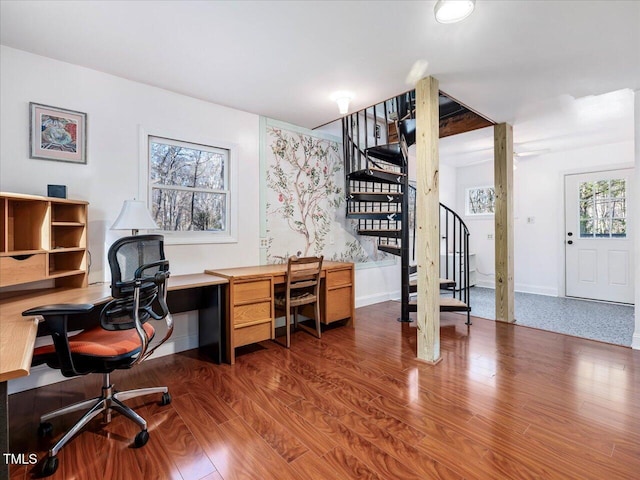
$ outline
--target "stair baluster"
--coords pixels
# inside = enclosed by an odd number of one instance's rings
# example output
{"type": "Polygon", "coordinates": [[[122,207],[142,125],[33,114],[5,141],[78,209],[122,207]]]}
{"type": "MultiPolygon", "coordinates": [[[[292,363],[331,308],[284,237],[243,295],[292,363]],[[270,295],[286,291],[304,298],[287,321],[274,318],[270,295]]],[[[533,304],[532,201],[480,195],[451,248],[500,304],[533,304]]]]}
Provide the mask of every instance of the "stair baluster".
{"type": "MultiPolygon", "coordinates": [[[[416,288],[409,275],[416,270],[409,263],[416,258],[415,222],[410,230],[410,207],[416,207],[409,204],[411,186],[408,177],[408,147],[415,143],[415,91],[410,91],[343,118],[343,131],[345,162],[345,181],[347,192],[347,216],[357,219],[358,234],[378,237],[378,249],[401,257],[401,310],[400,321],[410,321],[410,311],[416,311],[417,304],[411,301],[411,294],[416,288]],[[384,111],[384,132],[375,132],[383,118],[378,119],[378,106],[384,111]],[[367,117],[371,110],[374,114],[371,123],[367,117]],[[369,135],[373,136],[373,146],[369,147],[369,135]],[[364,115],[364,121],[360,121],[360,114],[364,115]]],[[[468,229],[460,217],[449,208],[441,204],[440,228],[441,238],[444,242],[444,256],[447,260],[441,270],[445,278],[441,282],[441,289],[452,291],[453,297],[441,297],[440,311],[467,311],[467,324],[470,324],[470,307],[468,259],[469,237],[468,229]],[[450,269],[448,258],[450,250],[454,259],[450,269]],[[444,233],[442,227],[444,216],[444,233]]]]}

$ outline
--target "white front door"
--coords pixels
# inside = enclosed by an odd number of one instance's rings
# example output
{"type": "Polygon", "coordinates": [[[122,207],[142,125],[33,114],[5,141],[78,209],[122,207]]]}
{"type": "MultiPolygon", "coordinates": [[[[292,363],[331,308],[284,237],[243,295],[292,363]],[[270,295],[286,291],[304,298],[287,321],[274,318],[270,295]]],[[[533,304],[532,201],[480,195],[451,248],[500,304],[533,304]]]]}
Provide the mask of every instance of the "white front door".
{"type": "Polygon", "coordinates": [[[633,242],[634,226],[630,224],[631,210],[633,204],[632,189],[633,169],[620,170],[570,175],[565,175],[565,230],[566,292],[567,296],[633,304],[634,299],[633,242]]]}

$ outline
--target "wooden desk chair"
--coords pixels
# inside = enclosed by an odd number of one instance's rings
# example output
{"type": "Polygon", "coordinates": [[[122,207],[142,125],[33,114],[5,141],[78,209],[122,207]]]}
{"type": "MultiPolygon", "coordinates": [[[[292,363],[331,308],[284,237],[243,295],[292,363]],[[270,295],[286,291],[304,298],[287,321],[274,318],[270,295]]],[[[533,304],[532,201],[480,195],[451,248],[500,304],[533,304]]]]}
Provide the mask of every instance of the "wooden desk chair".
{"type": "Polygon", "coordinates": [[[86,314],[95,307],[90,304],[61,304],[38,307],[25,311],[23,315],[41,315],[52,334],[53,344],[36,348],[33,357],[33,365],[45,363],[52,368],[59,369],[66,378],[100,372],[104,376],[101,396],[65,407],[43,415],[38,431],[40,436],[51,435],[53,427],[49,420],[61,415],[78,411],[86,411],[73,427],[62,436],[49,451],[41,466],[40,476],[50,476],[57,470],[58,464],[57,454],[67,442],[96,416],[103,412],[105,424],[111,420],[111,411],[114,410],[137,423],[140,429],[134,440],[134,447],[143,447],[149,439],[146,420],[122,402],[128,399],[154,393],[162,393],[161,404],[166,405],[172,402],[167,387],[154,387],[120,392],[115,389],[110,379],[110,373],[117,369],[128,369],[141,362],[154,352],[156,348],[169,338],[173,329],[173,322],[166,304],[166,282],[169,276],[169,264],[164,255],[162,235],[140,235],[119,239],[109,248],[108,257],[112,277],[111,292],[113,299],[103,307],[100,316],[100,325],[88,328],[74,335],[68,333],[67,322],[70,316],[86,314]],[[151,348],[150,343],[154,336],[155,330],[147,320],[166,320],[167,333],[161,342],[151,348]]]}
{"type": "Polygon", "coordinates": [[[318,338],[321,338],[319,299],[320,276],[322,267],[323,257],[304,257],[298,258],[294,256],[289,258],[288,262],[286,280],[286,288],[283,292],[275,292],[274,303],[277,311],[284,311],[285,315],[286,341],[285,347],[290,348],[290,314],[293,307],[294,329],[298,327],[298,307],[305,305],[314,304],[315,331],[305,325],[300,324],[300,328],[314,335],[318,338]]]}

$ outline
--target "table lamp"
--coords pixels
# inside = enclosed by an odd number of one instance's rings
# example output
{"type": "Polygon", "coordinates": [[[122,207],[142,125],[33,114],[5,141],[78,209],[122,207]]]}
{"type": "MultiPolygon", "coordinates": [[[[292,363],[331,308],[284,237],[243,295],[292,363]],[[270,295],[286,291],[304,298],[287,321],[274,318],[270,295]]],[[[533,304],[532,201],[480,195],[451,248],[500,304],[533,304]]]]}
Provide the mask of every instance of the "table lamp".
{"type": "Polygon", "coordinates": [[[145,202],[137,200],[125,200],[119,215],[111,227],[112,230],[122,230],[131,229],[133,235],[137,235],[140,229],[157,229],[159,228],[147,209],[145,202]]]}

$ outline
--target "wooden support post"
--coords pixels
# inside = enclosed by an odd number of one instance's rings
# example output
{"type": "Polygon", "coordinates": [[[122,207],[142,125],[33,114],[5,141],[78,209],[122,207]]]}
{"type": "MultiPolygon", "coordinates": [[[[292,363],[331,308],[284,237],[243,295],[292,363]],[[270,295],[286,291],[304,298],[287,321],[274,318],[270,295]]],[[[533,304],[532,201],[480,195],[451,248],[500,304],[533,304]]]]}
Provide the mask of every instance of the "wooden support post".
{"type": "Polygon", "coordinates": [[[514,314],[514,239],[513,224],[514,220],[513,199],[513,130],[511,124],[501,123],[494,126],[494,164],[495,208],[495,288],[496,320],[511,323],[515,321],[514,314]]]}
{"type": "Polygon", "coordinates": [[[439,273],[440,265],[439,218],[439,151],[438,147],[439,135],[439,90],[438,81],[430,76],[421,80],[416,86],[416,151],[417,173],[416,212],[415,218],[416,226],[416,249],[418,284],[417,297],[417,358],[435,364],[441,360],[440,353],[439,273]]]}

